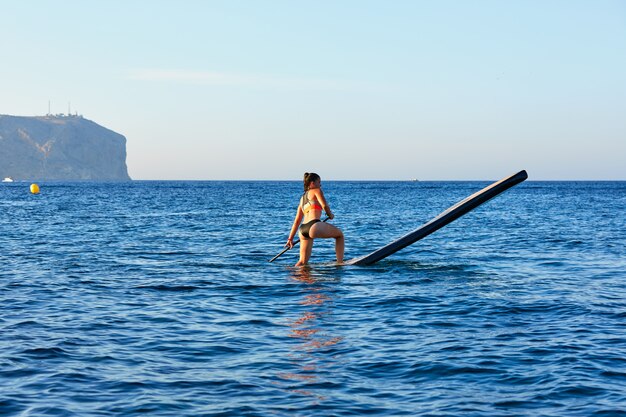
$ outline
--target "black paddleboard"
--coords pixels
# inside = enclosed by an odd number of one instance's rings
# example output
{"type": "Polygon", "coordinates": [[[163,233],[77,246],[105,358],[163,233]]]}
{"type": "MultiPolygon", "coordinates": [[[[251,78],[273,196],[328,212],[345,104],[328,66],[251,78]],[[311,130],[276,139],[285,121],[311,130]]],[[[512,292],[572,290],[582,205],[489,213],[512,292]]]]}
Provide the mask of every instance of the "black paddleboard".
{"type": "Polygon", "coordinates": [[[445,226],[494,197],[500,194],[510,188],[522,182],[528,178],[526,171],[522,171],[494,183],[479,191],[456,204],[440,214],[432,220],[413,231],[367,255],[347,261],[346,265],[371,265],[418,241],[445,226]]]}

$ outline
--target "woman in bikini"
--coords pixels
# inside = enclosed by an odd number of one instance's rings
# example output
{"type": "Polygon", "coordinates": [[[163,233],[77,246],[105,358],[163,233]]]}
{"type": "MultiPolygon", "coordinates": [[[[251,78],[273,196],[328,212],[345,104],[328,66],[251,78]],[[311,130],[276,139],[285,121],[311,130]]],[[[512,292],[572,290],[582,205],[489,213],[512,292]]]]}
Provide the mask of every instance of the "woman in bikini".
{"type": "Polygon", "coordinates": [[[300,242],[300,258],[295,266],[302,266],[307,264],[311,255],[314,238],[334,238],[337,262],[343,264],[344,248],[344,236],[340,229],[328,223],[322,222],[320,219],[323,210],[331,221],[334,217],[325,199],[321,186],[321,180],[318,174],[312,173],[304,173],[304,193],[301,198],[290,234],[287,242],[285,246],[293,247],[293,239],[297,231],[299,232],[300,242]]]}

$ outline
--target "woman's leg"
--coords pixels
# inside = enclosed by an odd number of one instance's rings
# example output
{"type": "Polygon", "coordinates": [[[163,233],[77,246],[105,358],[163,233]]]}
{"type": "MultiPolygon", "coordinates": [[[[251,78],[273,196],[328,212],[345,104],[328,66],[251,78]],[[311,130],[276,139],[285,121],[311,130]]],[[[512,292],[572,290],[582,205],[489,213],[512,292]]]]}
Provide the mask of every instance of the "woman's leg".
{"type": "Polygon", "coordinates": [[[309,238],[305,238],[300,232],[299,236],[300,240],[300,259],[295,266],[302,266],[307,264],[311,256],[313,244],[313,239],[309,238]]]}
{"type": "Polygon", "coordinates": [[[344,236],[341,230],[334,226],[328,223],[320,222],[312,225],[309,231],[310,238],[335,238],[335,248],[336,252],[337,262],[343,263],[344,251],[345,247],[344,236]]]}

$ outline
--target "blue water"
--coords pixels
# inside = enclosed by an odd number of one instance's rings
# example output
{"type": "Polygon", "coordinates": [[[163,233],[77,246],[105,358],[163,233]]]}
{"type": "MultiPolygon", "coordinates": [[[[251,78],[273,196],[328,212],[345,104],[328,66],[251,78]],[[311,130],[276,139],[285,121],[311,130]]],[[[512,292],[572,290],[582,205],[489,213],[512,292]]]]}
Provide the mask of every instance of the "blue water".
{"type": "MultiPolygon", "coordinates": [[[[302,185],[297,182],[211,182],[41,183],[41,195],[31,195],[25,183],[1,184],[0,197],[0,416],[347,416],[354,415],[399,416],[431,415],[450,416],[569,416],[626,415],[626,182],[528,182],[512,189],[436,233],[371,267],[334,267],[332,241],[315,241],[311,269],[295,269],[296,251],[291,251],[270,265],[267,261],[280,251],[289,231],[302,185]]],[[[347,258],[361,256],[420,225],[489,182],[330,182],[324,182],[325,191],[347,240],[347,258]]]]}

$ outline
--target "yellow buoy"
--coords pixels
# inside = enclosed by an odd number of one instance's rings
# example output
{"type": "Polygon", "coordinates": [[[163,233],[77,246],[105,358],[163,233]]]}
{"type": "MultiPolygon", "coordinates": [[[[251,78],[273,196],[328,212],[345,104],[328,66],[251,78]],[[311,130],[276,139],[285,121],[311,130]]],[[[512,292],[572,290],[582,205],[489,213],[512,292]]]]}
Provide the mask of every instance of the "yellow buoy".
{"type": "Polygon", "coordinates": [[[40,190],[38,185],[34,183],[30,185],[30,190],[32,194],[38,194],[40,190]]]}

